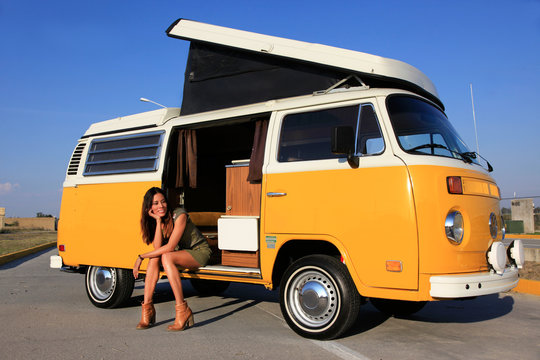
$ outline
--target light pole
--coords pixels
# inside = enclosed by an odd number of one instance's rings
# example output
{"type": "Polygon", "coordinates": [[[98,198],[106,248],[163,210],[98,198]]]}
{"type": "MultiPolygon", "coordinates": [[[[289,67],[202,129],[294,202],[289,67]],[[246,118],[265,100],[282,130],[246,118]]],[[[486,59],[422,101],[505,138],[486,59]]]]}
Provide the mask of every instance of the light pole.
{"type": "Polygon", "coordinates": [[[161,107],[166,108],[167,108],[167,107],[163,105],[149,99],[141,97],[140,100],[140,101],[152,103],[161,107]]]}

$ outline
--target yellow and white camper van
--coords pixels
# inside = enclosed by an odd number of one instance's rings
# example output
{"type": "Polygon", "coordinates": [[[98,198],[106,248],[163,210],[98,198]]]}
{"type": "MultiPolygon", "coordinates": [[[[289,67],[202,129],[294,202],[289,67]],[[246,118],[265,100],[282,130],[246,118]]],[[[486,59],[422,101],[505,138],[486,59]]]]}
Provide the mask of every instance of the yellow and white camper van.
{"type": "Polygon", "coordinates": [[[426,301],[466,298],[506,291],[516,286],[523,257],[522,244],[517,240],[507,249],[503,246],[504,226],[499,207],[500,192],[489,172],[492,168],[467,148],[446,117],[443,106],[430,79],[406,63],[358,52],[262,35],[180,19],[167,30],[169,36],[191,41],[186,71],[182,107],[162,109],[92,124],[79,140],[69,164],[64,184],[58,234],[59,256],[52,256],[50,266],[86,270],[86,289],[91,302],[98,307],[116,307],[131,296],[134,282],[131,270],[136,255],[148,250],[141,240],[139,221],[143,194],[152,186],[164,188],[172,205],[185,207],[215,249],[211,264],[198,270],[181,272],[199,291],[223,291],[229,282],[259,284],[271,289],[279,287],[282,314],[292,329],[305,337],[327,339],[339,336],[355,322],[361,304],[368,299],[382,312],[405,315],[420,310],[426,301]]]}

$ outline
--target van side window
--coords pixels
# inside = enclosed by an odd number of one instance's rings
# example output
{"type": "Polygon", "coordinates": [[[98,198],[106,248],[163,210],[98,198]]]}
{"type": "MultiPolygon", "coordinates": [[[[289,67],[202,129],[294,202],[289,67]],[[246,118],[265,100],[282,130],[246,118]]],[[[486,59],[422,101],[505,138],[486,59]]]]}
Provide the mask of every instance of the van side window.
{"type": "Polygon", "coordinates": [[[384,142],[381,131],[379,127],[375,112],[373,106],[370,104],[362,104],[359,119],[359,132],[357,138],[357,149],[356,151],[357,155],[372,155],[382,153],[384,149],[384,142]]]}
{"type": "Polygon", "coordinates": [[[83,176],[138,172],[153,171],[158,169],[160,151],[162,143],[163,132],[149,133],[102,139],[95,139],[91,142],[83,176]]]}
{"type": "Polygon", "coordinates": [[[356,155],[371,155],[381,153],[384,149],[384,142],[373,106],[369,104],[357,105],[288,115],[283,119],[278,155],[278,162],[285,162],[338,158],[344,156],[331,153],[331,133],[333,128],[339,126],[351,126],[355,132],[359,129],[356,146],[356,155]]]}
{"type": "Polygon", "coordinates": [[[283,119],[278,152],[278,162],[285,162],[338,158],[344,156],[331,153],[331,135],[333,127],[342,126],[351,126],[356,131],[359,109],[358,105],[343,107],[288,115],[283,119]]]}

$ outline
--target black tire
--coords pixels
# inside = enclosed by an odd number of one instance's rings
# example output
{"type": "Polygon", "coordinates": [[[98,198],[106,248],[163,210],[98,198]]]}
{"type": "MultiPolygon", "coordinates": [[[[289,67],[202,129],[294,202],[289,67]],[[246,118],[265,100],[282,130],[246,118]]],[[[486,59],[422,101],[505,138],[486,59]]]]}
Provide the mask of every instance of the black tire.
{"type": "Polygon", "coordinates": [[[209,280],[205,280],[193,278],[189,279],[192,286],[200,295],[205,296],[211,296],[218,295],[224,292],[228,287],[230,283],[227,281],[209,280]]]}
{"type": "Polygon", "coordinates": [[[280,284],[280,305],[283,316],[290,327],[298,334],[304,337],[322,340],[328,340],[338,337],[348,330],[356,321],[361,303],[361,297],[357,291],[345,265],[335,258],[324,255],[311,255],[300,259],[289,266],[285,272],[280,284]]]}
{"type": "Polygon", "coordinates": [[[90,300],[96,307],[103,308],[117,308],[131,298],[134,286],[134,278],[131,270],[107,267],[89,266],[86,273],[85,281],[87,294],[90,300]]]}
{"type": "Polygon", "coordinates": [[[370,298],[370,301],[375,308],[380,311],[390,316],[401,317],[406,317],[411,315],[419,311],[426,305],[426,301],[407,301],[386,299],[376,298],[370,298]]]}

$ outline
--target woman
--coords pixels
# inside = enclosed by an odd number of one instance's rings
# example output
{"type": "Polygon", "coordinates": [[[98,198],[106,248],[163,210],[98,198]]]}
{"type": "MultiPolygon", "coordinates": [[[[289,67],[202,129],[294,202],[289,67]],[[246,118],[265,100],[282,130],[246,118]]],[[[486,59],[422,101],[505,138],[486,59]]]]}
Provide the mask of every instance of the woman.
{"type": "Polygon", "coordinates": [[[174,324],[167,327],[169,331],[179,331],[194,324],[192,312],[184,299],[179,272],[177,266],[193,270],[207,264],[211,254],[211,250],[205,238],[192,222],[183,208],[178,208],[171,212],[164,193],[160,188],[154,187],[146,192],[143,201],[141,219],[141,227],[144,241],[147,245],[152,244],[155,250],[138,255],[133,270],[134,277],[137,278],[142,261],[149,259],[146,274],[144,293],[144,300],[142,304],[142,317],[136,329],[145,329],[155,323],[155,310],[152,302],[154,289],[159,278],[159,266],[161,261],[174,294],[176,303],[176,315],[174,324]]]}

